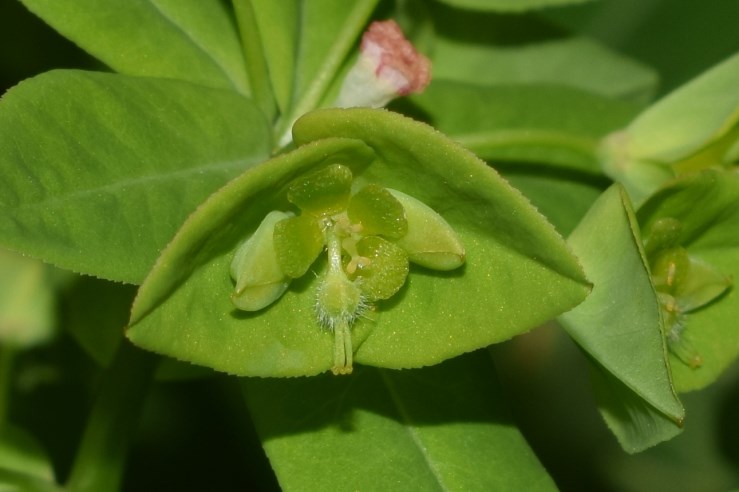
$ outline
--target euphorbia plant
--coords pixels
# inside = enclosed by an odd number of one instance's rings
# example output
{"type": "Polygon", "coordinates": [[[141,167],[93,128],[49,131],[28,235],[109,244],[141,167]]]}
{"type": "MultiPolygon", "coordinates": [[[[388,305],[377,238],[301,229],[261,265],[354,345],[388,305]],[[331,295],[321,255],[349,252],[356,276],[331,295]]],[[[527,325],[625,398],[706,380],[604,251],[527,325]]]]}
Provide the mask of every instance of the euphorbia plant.
{"type": "MultiPolygon", "coordinates": [[[[26,353],[52,330],[51,298],[58,294],[76,313],[58,323],[99,363],[103,383],[70,472],[55,473],[37,444],[0,414],[0,483],[46,490],[113,490],[121,484],[129,441],[155,370],[182,379],[229,374],[231,400],[247,403],[238,418],[253,424],[281,487],[288,490],[433,489],[471,490],[553,488],[554,483],[507,413],[488,348],[555,320],[587,356],[599,411],[623,448],[632,454],[674,437],[691,422],[678,393],[712,384],[739,354],[735,329],[739,186],[736,174],[739,61],[737,54],[651,105],[653,73],[580,36],[548,39],[541,20],[509,12],[568,3],[564,0],[397,2],[318,0],[305,1],[145,2],[23,0],[31,10],[118,73],[60,70],[38,75],[7,92],[0,103],[0,245],[14,251],[0,257],[13,285],[1,291],[3,354],[26,353]],[[94,278],[84,298],[48,266],[18,253],[94,278]],[[83,320],[104,302],[106,322],[83,320]]],[[[4,356],[3,377],[12,382],[11,356],[4,356]]]]}

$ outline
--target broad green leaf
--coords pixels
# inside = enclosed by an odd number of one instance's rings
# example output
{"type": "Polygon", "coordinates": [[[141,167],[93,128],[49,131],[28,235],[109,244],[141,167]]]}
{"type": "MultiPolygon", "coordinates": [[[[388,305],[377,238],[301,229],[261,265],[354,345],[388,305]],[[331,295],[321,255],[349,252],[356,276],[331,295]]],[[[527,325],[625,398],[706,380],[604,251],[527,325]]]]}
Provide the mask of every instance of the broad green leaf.
{"type": "Polygon", "coordinates": [[[608,97],[613,97],[643,103],[649,99],[655,90],[657,79],[654,71],[587,38],[572,35],[534,16],[517,16],[456,10],[447,8],[433,8],[437,34],[431,55],[436,80],[447,79],[481,85],[514,84],[552,84],[563,85],[608,97]]]}
{"type": "Polygon", "coordinates": [[[52,485],[54,479],[54,473],[51,462],[39,442],[35,439],[29,433],[18,427],[11,425],[7,422],[3,422],[2,430],[0,430],[0,490],[4,490],[3,471],[11,472],[47,482],[52,485]]]}
{"type": "Polygon", "coordinates": [[[593,0],[438,0],[444,3],[459,8],[484,11],[519,12],[534,9],[546,8],[572,4],[577,4],[590,2],[593,0]]]}
{"type": "Polygon", "coordinates": [[[53,336],[56,323],[55,287],[50,267],[37,260],[0,248],[0,311],[0,344],[17,348],[27,348],[47,341],[53,336]]]}
{"type": "Polygon", "coordinates": [[[190,212],[210,193],[254,162],[265,158],[271,148],[268,125],[251,102],[233,92],[207,88],[179,81],[74,71],[54,71],[24,82],[7,93],[0,102],[0,226],[1,244],[70,270],[124,282],[139,283],[163,247],[190,212]]]}
{"type": "Polygon", "coordinates": [[[195,0],[128,0],[124,2],[113,0],[79,0],[69,3],[52,0],[22,0],[27,7],[66,37],[115,70],[124,74],[179,79],[219,88],[228,88],[248,94],[248,85],[245,66],[236,28],[223,2],[195,0]]]}
{"type": "MultiPolygon", "coordinates": [[[[678,220],[682,225],[679,241],[680,245],[686,248],[690,256],[709,265],[719,273],[736,281],[739,276],[739,185],[739,176],[731,172],[708,171],[689,175],[673,181],[650,198],[637,212],[642,230],[649,230],[657,220],[668,217],[678,220]]],[[[683,392],[702,388],[715,381],[739,356],[739,333],[736,329],[736,321],[739,317],[739,305],[735,285],[728,292],[709,304],[687,314],[686,328],[682,335],[693,346],[703,359],[701,367],[693,370],[672,355],[671,362],[675,384],[678,391],[683,392]]]]}
{"type": "Polygon", "coordinates": [[[312,0],[308,2],[299,2],[297,15],[298,19],[293,90],[289,107],[281,121],[279,132],[283,140],[289,138],[289,129],[297,118],[319,106],[332,82],[360,36],[379,0],[357,0],[349,2],[342,0],[312,0]]]}
{"type": "Polygon", "coordinates": [[[515,161],[532,162],[569,168],[590,173],[600,173],[597,151],[599,140],[609,133],[626,125],[636,113],[636,106],[572,88],[540,84],[483,86],[462,82],[440,80],[432,83],[422,95],[413,97],[413,101],[436,127],[483,158],[494,161],[515,161]]]}
{"type": "Polygon", "coordinates": [[[321,376],[313,379],[280,380],[244,379],[243,386],[252,418],[283,491],[395,490],[556,490],[555,486],[513,423],[503,403],[504,393],[497,383],[492,365],[485,353],[476,353],[445,362],[439,366],[415,370],[395,371],[361,367],[350,377],[321,376]]]}
{"type": "Polygon", "coordinates": [[[628,155],[633,159],[671,163],[686,157],[728,133],[739,121],[739,54],[736,54],[668,95],[640,114],[626,129],[627,135],[628,155]]]}
{"type": "Polygon", "coordinates": [[[647,401],[638,395],[627,385],[594,361],[590,364],[589,371],[595,396],[600,412],[609,428],[616,436],[623,449],[630,454],[641,452],[658,444],[672,439],[683,432],[682,421],[678,424],[669,416],[657,410],[647,401]]]}
{"type": "MultiPolygon", "coordinates": [[[[250,234],[268,211],[284,207],[287,185],[298,176],[340,161],[362,180],[405,192],[437,210],[458,234],[468,253],[464,269],[442,273],[415,267],[400,292],[355,323],[353,331],[356,362],[394,368],[429,365],[522,333],[579,303],[590,290],[578,264],[559,235],[529,203],[482,161],[428,126],[382,109],[320,110],[303,117],[295,126],[296,150],[255,167],[216,193],[189,218],[143,284],[133,308],[129,339],[145,348],[227,372],[244,375],[281,376],[317,374],[332,367],[333,334],[320,328],[315,316],[315,282],[311,273],[295,282],[279,301],[264,311],[250,314],[235,313],[228,299],[233,287],[227,270],[237,243],[250,234]]],[[[319,277],[324,266],[320,260],[315,269],[319,277]]]]}
{"type": "Polygon", "coordinates": [[[590,357],[595,365],[597,395],[602,414],[624,449],[629,452],[639,451],[679,434],[684,415],[684,411],[672,388],[658,300],[651,282],[649,269],[644,256],[639,229],[628,199],[620,185],[613,185],[595,203],[569,238],[568,243],[582,263],[587,276],[595,284],[592,293],[582,304],[558,318],[568,332],[590,357]]]}
{"type": "Polygon", "coordinates": [[[259,32],[261,38],[272,87],[276,101],[281,112],[286,112],[289,108],[292,96],[297,53],[299,46],[297,40],[299,33],[298,29],[300,12],[305,3],[293,0],[282,1],[266,0],[250,0],[259,32]]]}

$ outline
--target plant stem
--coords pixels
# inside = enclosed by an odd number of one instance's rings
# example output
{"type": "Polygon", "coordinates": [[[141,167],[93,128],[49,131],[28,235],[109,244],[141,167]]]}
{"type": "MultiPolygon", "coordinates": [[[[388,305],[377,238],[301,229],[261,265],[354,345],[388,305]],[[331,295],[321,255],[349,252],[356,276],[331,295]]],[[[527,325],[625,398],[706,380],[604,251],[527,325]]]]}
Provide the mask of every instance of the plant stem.
{"type": "Polygon", "coordinates": [[[12,379],[11,375],[13,362],[15,354],[15,348],[6,344],[0,345],[0,431],[5,426],[9,410],[10,395],[12,379]]]}
{"type": "Polygon", "coordinates": [[[319,69],[305,91],[294,104],[290,112],[284,115],[278,122],[276,135],[279,147],[283,147],[291,142],[291,135],[290,131],[294,122],[302,115],[318,107],[334,78],[341,68],[341,64],[349,54],[357,38],[361,33],[364,26],[379,2],[375,0],[355,0],[353,8],[344,21],[342,29],[338,32],[330,50],[325,56],[319,69]]]}
{"type": "Polygon", "coordinates": [[[119,488],[123,473],[127,454],[151,380],[159,358],[154,354],[140,350],[125,340],[121,343],[112,365],[104,374],[100,390],[93,407],[65,489],[74,492],[113,491],[119,488]]]}
{"type": "Polygon", "coordinates": [[[580,155],[594,163],[592,168],[587,168],[583,166],[569,166],[574,169],[588,172],[600,172],[596,165],[597,159],[598,140],[570,134],[563,132],[527,129],[509,129],[465,134],[454,137],[459,143],[475,153],[484,157],[498,149],[513,146],[539,146],[563,149],[580,155]]]}
{"type": "Polygon", "coordinates": [[[277,109],[273,90],[269,76],[269,69],[264,55],[264,51],[252,2],[248,0],[234,0],[233,2],[240,33],[252,98],[262,110],[270,121],[275,117],[277,109]]]}

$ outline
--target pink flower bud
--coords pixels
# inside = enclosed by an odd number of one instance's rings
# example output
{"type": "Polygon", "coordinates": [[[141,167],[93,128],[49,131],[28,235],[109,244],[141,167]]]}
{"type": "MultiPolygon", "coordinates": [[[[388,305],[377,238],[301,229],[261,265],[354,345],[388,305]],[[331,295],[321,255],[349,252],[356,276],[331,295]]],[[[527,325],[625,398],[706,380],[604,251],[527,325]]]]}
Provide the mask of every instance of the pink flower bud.
{"type": "Polygon", "coordinates": [[[341,107],[366,106],[373,107],[382,107],[394,98],[412,93],[421,93],[430,81],[430,62],[426,57],[418,53],[411,43],[407,40],[396,22],[392,20],[373,22],[365,32],[362,39],[359,58],[346,77],[335,105],[341,107]]]}

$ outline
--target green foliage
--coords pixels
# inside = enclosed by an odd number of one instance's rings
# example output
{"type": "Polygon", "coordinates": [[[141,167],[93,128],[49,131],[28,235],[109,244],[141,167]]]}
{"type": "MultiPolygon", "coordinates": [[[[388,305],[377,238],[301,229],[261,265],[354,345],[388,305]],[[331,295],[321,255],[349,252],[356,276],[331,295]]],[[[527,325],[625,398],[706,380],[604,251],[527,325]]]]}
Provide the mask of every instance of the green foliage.
{"type": "Polygon", "coordinates": [[[460,357],[430,368],[401,371],[361,367],[351,378],[338,378],[325,375],[308,380],[278,380],[244,379],[243,386],[252,416],[281,485],[286,489],[311,491],[359,489],[380,490],[398,490],[411,482],[416,490],[552,490],[556,488],[513,423],[505,406],[492,364],[484,351],[460,357]],[[452,413],[457,421],[449,422],[446,417],[452,413]]]}
{"type": "MultiPolygon", "coordinates": [[[[140,472],[143,463],[157,475],[167,474],[158,464],[172,453],[193,453],[171,476],[187,490],[217,488],[233,473],[253,473],[248,489],[319,490],[550,490],[574,483],[565,473],[575,467],[582,490],[649,490],[668,483],[690,487],[705,469],[713,478],[700,486],[736,489],[737,438],[732,437],[739,344],[735,279],[739,277],[739,98],[739,54],[716,60],[737,48],[721,42],[727,9],[706,4],[564,0],[357,0],[181,0],[81,1],[21,0],[26,7],[111,71],[53,70],[16,84],[0,102],[0,490],[135,490],[162,487],[140,472]],[[398,60],[360,41],[370,21],[394,19],[433,65],[433,81],[424,93],[392,102],[389,109],[332,108],[354,63],[381,62],[365,71],[381,91],[410,75],[398,60]],[[643,32],[689,32],[700,19],[714,19],[689,54],[643,32]],[[668,76],[666,90],[652,68],[612,47],[649,55],[668,76]],[[613,439],[600,439],[586,424],[596,405],[613,439]],[[197,386],[210,389],[202,401],[170,399],[175,387],[188,394],[197,386]],[[213,446],[182,444],[187,433],[219,434],[213,446]],[[573,367],[590,374],[590,394],[579,394],[573,367]],[[573,350],[557,361],[558,343],[571,340],[573,350]],[[204,486],[188,477],[207,469],[204,486]],[[492,369],[519,359],[516,371],[492,369]],[[658,13],[666,27],[653,26],[658,13]]],[[[5,52],[30,58],[33,46],[13,46],[5,52]]]]}
{"type": "MultiPolygon", "coordinates": [[[[733,281],[739,277],[736,249],[739,244],[739,178],[734,172],[706,171],[684,177],[671,183],[650,198],[638,211],[639,222],[644,230],[648,230],[657,220],[666,217],[677,219],[681,224],[679,244],[686,248],[690,255],[710,266],[733,281]]],[[[734,286],[721,297],[687,315],[686,326],[682,336],[689,341],[704,361],[699,370],[694,370],[672,356],[673,375],[678,391],[688,391],[701,388],[713,382],[739,356],[739,338],[733,327],[739,313],[739,305],[736,301],[736,290],[734,286]]]]}
{"type": "Polygon", "coordinates": [[[684,411],[673,390],[668,364],[659,305],[641,243],[638,225],[627,196],[619,185],[613,185],[593,205],[567,241],[583,264],[586,274],[596,286],[586,301],[559,318],[570,334],[588,355],[593,365],[594,380],[600,409],[606,421],[626,450],[630,452],[640,451],[677,435],[684,419],[684,411]]]}
{"type": "MultiPolygon", "coordinates": [[[[610,97],[630,100],[645,103],[654,92],[657,82],[656,74],[649,68],[610,50],[589,38],[577,36],[533,15],[508,15],[435,7],[431,7],[431,17],[438,33],[430,47],[435,77],[444,80],[451,80],[489,86],[505,84],[556,84],[610,97]]],[[[523,1],[512,2],[523,6],[523,1]]]]}
{"type": "Polygon", "coordinates": [[[445,209],[444,217],[459,235],[468,253],[464,273],[441,274],[419,268],[400,294],[387,305],[379,304],[370,319],[360,319],[354,329],[357,363],[396,368],[427,365],[502,340],[529,329],[580,302],[589,290],[580,268],[552,227],[514,190],[474,156],[429,127],[382,110],[321,110],[304,116],[295,126],[297,149],[245,173],[214,195],[190,217],[142,285],[134,307],[128,336],[139,346],[232,373],[254,375],[299,375],[320,373],[331,366],[331,334],[320,329],[312,316],[316,284],[305,277],[291,287],[276,305],[256,315],[234,314],[229,298],[232,285],[226,274],[236,245],[253,231],[267,212],[284,204],[287,185],[304,172],[339,162],[351,167],[354,174],[368,181],[386,184],[414,196],[432,208],[445,209]],[[471,297],[473,292],[484,292],[497,298],[495,313],[473,305],[487,302],[485,296],[471,297]],[[532,307],[530,299],[547,300],[532,307]],[[212,319],[221,320],[214,334],[212,319]],[[446,156],[444,163],[433,157],[442,154],[446,156]],[[452,162],[455,174],[448,174],[452,162]],[[441,297],[449,302],[433,302],[441,297]]]}
{"type": "Polygon", "coordinates": [[[129,75],[176,79],[214,87],[230,89],[245,94],[249,93],[243,55],[240,47],[238,33],[225,5],[220,2],[205,2],[197,0],[135,0],[122,3],[111,0],[84,0],[65,5],[52,0],[27,0],[22,3],[61,33],[117,72],[129,75]]]}
{"type": "Polygon", "coordinates": [[[507,11],[516,12],[525,10],[579,3],[591,1],[592,0],[491,0],[440,0],[444,3],[457,7],[480,10],[507,11]]]}
{"type": "Polygon", "coordinates": [[[0,184],[0,229],[5,245],[38,257],[66,269],[118,281],[139,283],[178,227],[205,197],[241,171],[266,157],[271,147],[266,122],[251,101],[235,93],[208,88],[181,81],[74,71],[54,71],[22,83],[0,100],[0,156],[4,178],[0,184]]]}

